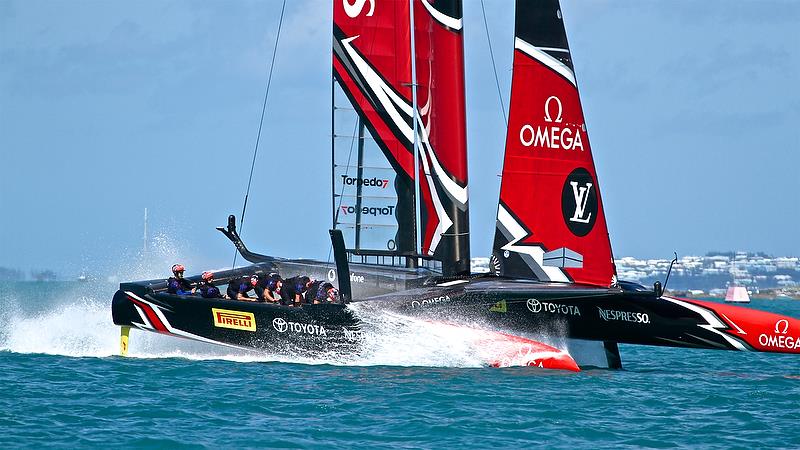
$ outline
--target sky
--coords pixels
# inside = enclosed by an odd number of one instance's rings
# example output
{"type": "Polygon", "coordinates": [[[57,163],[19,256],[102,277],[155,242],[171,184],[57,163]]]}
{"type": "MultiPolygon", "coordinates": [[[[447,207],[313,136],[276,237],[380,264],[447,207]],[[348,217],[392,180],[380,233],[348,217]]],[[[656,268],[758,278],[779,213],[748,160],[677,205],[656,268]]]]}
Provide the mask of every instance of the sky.
{"type": "MultiPolygon", "coordinates": [[[[259,121],[267,70],[277,32],[280,1],[92,1],[0,0],[0,266],[26,270],[50,268],[66,275],[88,269],[106,274],[109,265],[135,257],[142,246],[143,209],[148,208],[151,245],[169,246],[171,255],[194,266],[189,272],[230,264],[234,247],[213,227],[225,225],[228,214],[241,212],[259,121]]],[[[561,0],[615,256],[653,258],[720,250],[764,251],[778,255],[799,255],[797,186],[800,157],[800,31],[800,1],[709,0],[705,1],[561,0]]],[[[292,0],[288,1],[243,234],[251,250],[279,256],[326,258],[329,250],[330,188],[330,1],[292,0]],[[287,212],[298,207],[308,212],[304,216],[287,212]]],[[[504,125],[479,1],[465,0],[464,14],[472,247],[473,257],[490,254],[505,136],[504,125]]],[[[504,105],[508,105],[513,47],[513,0],[485,0],[487,19],[504,105]]]]}

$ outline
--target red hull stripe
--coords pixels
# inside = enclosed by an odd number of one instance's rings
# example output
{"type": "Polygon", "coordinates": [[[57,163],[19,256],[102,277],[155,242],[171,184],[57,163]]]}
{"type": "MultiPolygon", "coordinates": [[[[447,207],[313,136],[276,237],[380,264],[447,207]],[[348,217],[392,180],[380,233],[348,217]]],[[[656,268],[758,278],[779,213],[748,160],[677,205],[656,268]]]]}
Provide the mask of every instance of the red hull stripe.
{"type": "Polygon", "coordinates": [[[169,334],[170,333],[166,326],[162,322],[151,306],[147,304],[128,296],[128,297],[133,303],[142,308],[154,329],[160,332],[169,334]]]}

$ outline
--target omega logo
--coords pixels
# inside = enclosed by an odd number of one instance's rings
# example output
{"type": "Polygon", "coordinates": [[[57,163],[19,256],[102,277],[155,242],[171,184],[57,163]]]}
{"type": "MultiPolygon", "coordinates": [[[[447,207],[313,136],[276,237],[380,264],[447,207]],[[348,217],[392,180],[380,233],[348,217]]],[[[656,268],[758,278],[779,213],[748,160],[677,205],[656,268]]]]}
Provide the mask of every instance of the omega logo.
{"type": "Polygon", "coordinates": [[[353,0],[352,2],[349,0],[343,0],[343,7],[346,14],[351,18],[355,18],[360,15],[366,3],[369,2],[370,8],[366,15],[367,16],[373,16],[375,5],[375,0],[353,0]]]}

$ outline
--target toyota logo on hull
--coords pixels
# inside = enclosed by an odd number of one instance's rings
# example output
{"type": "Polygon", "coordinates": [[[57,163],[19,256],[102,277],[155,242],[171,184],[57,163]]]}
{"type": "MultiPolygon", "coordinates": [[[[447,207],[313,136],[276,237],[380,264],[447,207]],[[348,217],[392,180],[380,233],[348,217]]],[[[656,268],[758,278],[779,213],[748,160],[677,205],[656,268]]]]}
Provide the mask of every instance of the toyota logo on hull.
{"type": "Polygon", "coordinates": [[[272,323],[275,330],[281,333],[288,332],[320,336],[327,336],[327,330],[323,327],[319,325],[287,321],[282,318],[275,318],[272,323]]]}
{"type": "Polygon", "coordinates": [[[581,314],[579,308],[574,305],[550,302],[543,302],[533,298],[526,300],[526,307],[533,313],[537,314],[541,312],[564,315],[580,316],[581,314]]]}
{"type": "Polygon", "coordinates": [[[272,322],[273,326],[275,330],[281,333],[283,333],[287,331],[288,327],[288,325],[285,319],[281,318],[275,318],[272,322]]]}

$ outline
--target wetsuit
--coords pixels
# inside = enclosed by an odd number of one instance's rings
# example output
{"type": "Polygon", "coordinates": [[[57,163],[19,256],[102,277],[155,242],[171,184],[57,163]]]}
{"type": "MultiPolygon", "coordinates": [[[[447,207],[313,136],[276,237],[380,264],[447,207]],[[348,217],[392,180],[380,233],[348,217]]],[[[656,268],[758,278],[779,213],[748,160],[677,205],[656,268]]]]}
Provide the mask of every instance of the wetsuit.
{"type": "Polygon", "coordinates": [[[304,295],[307,289],[306,285],[310,279],[306,276],[297,276],[284,280],[281,294],[284,304],[288,304],[290,305],[295,303],[295,297],[298,293],[300,296],[300,303],[302,303],[304,295]]]}
{"type": "Polygon", "coordinates": [[[201,282],[198,290],[203,298],[222,298],[220,291],[217,287],[210,283],[205,282],[201,282]]]}
{"type": "Polygon", "coordinates": [[[257,296],[259,302],[270,302],[264,298],[265,291],[269,292],[272,298],[279,299],[280,301],[280,296],[272,289],[270,289],[270,281],[273,281],[269,278],[260,278],[257,284],[254,289],[257,296]]]}
{"type": "Polygon", "coordinates": [[[323,282],[318,280],[311,283],[311,284],[306,291],[304,296],[303,296],[305,303],[311,304],[315,301],[317,291],[319,287],[323,282]]]}
{"type": "Polygon", "coordinates": [[[167,292],[171,294],[184,295],[191,295],[192,286],[190,282],[184,278],[169,277],[167,281],[167,292]]]}
{"type": "Polygon", "coordinates": [[[232,279],[227,288],[227,294],[230,299],[238,299],[238,294],[242,294],[243,296],[247,297],[249,292],[255,288],[251,285],[250,277],[240,277],[242,278],[232,279]]]}

